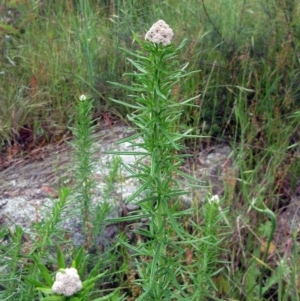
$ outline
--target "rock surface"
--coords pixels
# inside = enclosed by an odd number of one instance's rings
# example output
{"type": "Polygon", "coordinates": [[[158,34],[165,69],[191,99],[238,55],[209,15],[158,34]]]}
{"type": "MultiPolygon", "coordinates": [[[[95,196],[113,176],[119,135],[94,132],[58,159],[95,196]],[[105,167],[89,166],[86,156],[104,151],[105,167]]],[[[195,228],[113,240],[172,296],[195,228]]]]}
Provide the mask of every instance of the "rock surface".
{"type": "MultiPolygon", "coordinates": [[[[57,190],[63,185],[72,188],[74,184],[73,171],[74,162],[72,155],[72,147],[66,143],[62,145],[48,147],[41,161],[21,162],[1,172],[0,183],[0,223],[11,226],[18,225],[22,226],[25,232],[29,232],[32,224],[40,221],[47,217],[58,195],[57,190]]],[[[137,181],[128,177],[128,172],[124,169],[120,169],[115,176],[114,183],[110,183],[114,155],[104,154],[105,151],[114,150],[127,151],[131,149],[128,143],[117,144],[117,141],[135,133],[132,129],[126,126],[114,126],[113,128],[107,127],[97,131],[94,136],[94,178],[96,185],[93,191],[93,204],[95,205],[107,202],[115,208],[112,215],[116,217],[120,215],[126,200],[138,187],[137,181]]],[[[208,192],[216,194],[222,194],[223,184],[222,174],[224,170],[224,165],[230,159],[231,149],[227,146],[218,146],[206,151],[200,152],[193,157],[193,169],[189,161],[183,166],[183,170],[193,175],[197,178],[203,180],[204,188],[196,190],[190,188],[191,194],[186,196],[186,200],[192,202],[193,195],[197,197],[200,203],[208,192]]],[[[75,244],[81,244],[84,240],[80,226],[80,211],[78,207],[78,216],[70,218],[65,221],[64,227],[72,232],[75,244]]],[[[135,162],[136,158],[131,155],[121,156],[121,160],[126,164],[135,162]]],[[[107,237],[115,235],[116,228],[109,227],[107,237]]],[[[78,206],[75,195],[70,206],[78,206]]],[[[133,210],[134,204],[127,204],[127,211],[133,210]]],[[[187,182],[182,185],[187,188],[187,182]]]]}
{"type": "MultiPolygon", "coordinates": [[[[49,216],[52,207],[58,197],[58,190],[61,186],[74,187],[73,168],[75,163],[72,154],[72,147],[67,143],[57,145],[51,145],[41,151],[43,155],[37,156],[40,160],[19,161],[12,166],[0,172],[0,224],[12,227],[18,225],[22,227],[25,233],[30,233],[33,223],[40,223],[49,216]]],[[[129,144],[116,144],[119,140],[135,133],[129,126],[121,126],[107,127],[97,131],[94,135],[94,170],[93,174],[96,185],[93,191],[93,204],[102,206],[106,202],[110,204],[113,209],[109,217],[118,217],[123,214],[138,209],[134,203],[126,204],[126,200],[138,187],[138,182],[128,177],[128,172],[124,169],[119,169],[113,178],[112,171],[115,156],[103,153],[110,150],[128,151],[130,148],[129,144]]],[[[182,166],[183,171],[202,181],[203,188],[190,188],[187,181],[182,181],[182,187],[191,191],[183,200],[191,204],[196,202],[200,203],[204,201],[208,193],[222,195],[224,188],[224,184],[234,185],[238,176],[233,166],[232,152],[229,146],[219,145],[197,153],[182,166]]],[[[285,250],[294,230],[299,232],[300,208],[299,196],[293,198],[291,203],[283,212],[278,215],[278,224],[274,239],[278,249],[285,250]]],[[[70,216],[65,212],[63,228],[72,233],[71,238],[76,246],[84,244],[85,240],[81,226],[81,212],[75,195],[73,195],[69,203],[76,215],[70,216]],[[73,207],[78,207],[76,212],[73,207]]],[[[116,225],[108,225],[98,239],[104,247],[118,232],[116,225]]],[[[136,158],[131,156],[121,156],[121,160],[126,164],[135,162],[136,158]]]]}

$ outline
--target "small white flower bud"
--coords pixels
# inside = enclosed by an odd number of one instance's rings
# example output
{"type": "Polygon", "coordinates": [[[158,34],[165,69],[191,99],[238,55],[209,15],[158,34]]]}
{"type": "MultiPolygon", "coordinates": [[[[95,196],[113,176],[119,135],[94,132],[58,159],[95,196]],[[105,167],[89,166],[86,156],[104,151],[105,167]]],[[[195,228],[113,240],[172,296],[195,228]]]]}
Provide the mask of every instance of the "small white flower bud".
{"type": "Polygon", "coordinates": [[[87,96],[83,94],[81,96],[80,94],[79,100],[81,101],[85,101],[87,98],[87,96]]]}
{"type": "Polygon", "coordinates": [[[149,40],[151,42],[158,44],[169,45],[173,36],[173,32],[169,25],[162,20],[157,21],[159,22],[154,23],[148,32],[146,33],[145,40],[149,40]]]}
{"type": "Polygon", "coordinates": [[[213,195],[212,197],[208,199],[208,202],[211,204],[216,203],[218,206],[220,202],[219,196],[217,195],[213,195]]]}
{"type": "Polygon", "coordinates": [[[64,295],[65,296],[71,296],[73,295],[82,289],[82,283],[78,274],[77,270],[74,268],[66,268],[61,272],[57,272],[56,276],[55,281],[52,287],[52,291],[55,293],[64,295]]]}

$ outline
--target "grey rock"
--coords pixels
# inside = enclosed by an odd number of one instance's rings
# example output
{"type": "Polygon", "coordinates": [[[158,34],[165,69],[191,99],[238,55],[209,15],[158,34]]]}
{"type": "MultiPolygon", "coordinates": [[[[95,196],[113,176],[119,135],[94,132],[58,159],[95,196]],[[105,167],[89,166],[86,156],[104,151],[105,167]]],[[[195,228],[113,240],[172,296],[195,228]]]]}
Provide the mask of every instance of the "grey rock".
{"type": "MultiPolygon", "coordinates": [[[[73,172],[72,149],[70,145],[65,144],[57,146],[49,146],[44,157],[43,161],[21,162],[5,170],[0,172],[0,221],[6,225],[12,227],[19,225],[23,227],[25,233],[30,233],[32,225],[37,222],[41,222],[48,217],[54,202],[58,198],[57,189],[62,185],[66,185],[72,188],[73,182],[73,172]]],[[[114,184],[113,193],[107,198],[105,192],[107,188],[106,180],[109,176],[114,155],[105,154],[104,151],[114,150],[133,150],[128,143],[117,144],[117,141],[135,133],[131,128],[124,126],[116,126],[112,129],[106,128],[97,131],[94,135],[94,178],[96,185],[93,191],[94,195],[91,205],[96,208],[105,202],[109,203],[114,212],[115,217],[122,215],[122,200],[126,200],[139,186],[138,181],[129,177],[128,171],[121,169],[118,174],[118,180],[114,184]]],[[[191,204],[192,195],[197,190],[200,197],[199,202],[204,199],[208,192],[207,186],[211,186],[213,193],[221,193],[223,184],[222,175],[224,162],[231,156],[231,149],[227,146],[216,146],[209,152],[203,151],[196,155],[195,160],[197,168],[194,173],[191,173],[191,167],[188,162],[181,168],[206,184],[204,188],[191,188],[189,181],[183,180],[181,184],[182,188],[189,190],[190,194],[181,199],[188,204],[191,204]]],[[[79,226],[81,214],[79,210],[76,217],[69,217],[67,207],[63,217],[63,228],[73,234],[72,239],[76,246],[84,245],[85,239],[79,226]]],[[[98,241],[106,245],[108,241],[114,239],[117,234],[118,227],[114,224],[105,228],[101,234],[98,241]]],[[[135,164],[136,158],[132,155],[127,156],[121,155],[121,160],[126,164],[135,164]]],[[[135,203],[124,205],[128,213],[139,208],[135,203]]],[[[76,197],[67,205],[74,207],[76,197]]]]}

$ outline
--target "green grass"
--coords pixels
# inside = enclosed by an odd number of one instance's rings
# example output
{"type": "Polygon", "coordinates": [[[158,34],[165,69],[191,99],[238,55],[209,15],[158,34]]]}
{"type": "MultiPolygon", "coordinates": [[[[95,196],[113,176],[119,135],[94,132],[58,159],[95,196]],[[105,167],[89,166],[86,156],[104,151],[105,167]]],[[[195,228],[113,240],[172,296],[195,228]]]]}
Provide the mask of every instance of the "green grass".
{"type": "MultiPolygon", "coordinates": [[[[112,102],[110,97],[132,103],[132,99],[121,88],[108,84],[115,81],[127,85],[132,83],[122,74],[133,71],[120,47],[135,52],[139,47],[133,40],[133,32],[142,38],[149,27],[159,19],[165,20],[175,32],[174,44],[178,45],[186,37],[189,42],[177,59],[181,65],[189,62],[188,70],[202,70],[176,84],[171,94],[178,103],[199,94],[194,107],[186,107],[176,126],[180,132],[192,128],[194,133],[208,138],[184,140],[190,152],[195,154],[202,148],[219,143],[229,144],[234,152],[234,163],[224,180],[225,191],[220,206],[225,210],[219,213],[215,225],[208,208],[195,206],[193,216],[181,221],[193,239],[184,254],[181,248],[170,254],[177,259],[178,271],[182,271],[180,279],[183,290],[189,294],[191,300],[281,300],[299,301],[298,256],[295,234],[291,239],[288,253],[266,250],[265,246],[272,233],[270,215],[264,209],[269,208],[276,216],[283,205],[282,200],[294,196],[299,183],[300,162],[299,157],[300,94],[299,87],[300,6],[296,0],[227,0],[194,0],[180,1],[136,0],[60,1],[0,0],[0,152],[4,155],[11,145],[21,152],[28,134],[36,145],[41,137],[50,143],[77,124],[77,112],[74,103],[82,93],[92,95],[94,103],[92,118],[101,118],[109,111],[124,119],[130,110],[112,102]],[[253,200],[258,210],[253,207],[253,200]]],[[[1,229],[0,238],[8,238],[8,243],[0,246],[0,300],[38,300],[42,297],[25,281],[24,275],[38,280],[40,276],[33,254],[43,260],[53,273],[56,261],[51,256],[55,244],[60,244],[71,257],[75,254],[72,245],[63,238],[64,233],[59,226],[66,196],[62,195],[57,210],[49,215],[49,220],[33,229],[39,243],[25,245],[19,227],[14,234],[7,229],[1,229]]],[[[124,245],[116,243],[102,260],[100,273],[107,269],[107,273],[96,285],[90,299],[109,294],[117,287],[128,296],[128,300],[136,300],[141,294],[135,282],[138,272],[133,267],[130,255],[124,245]]],[[[103,230],[103,221],[110,210],[108,205],[91,215],[96,225],[90,234],[94,237],[103,230]]],[[[105,199],[113,188],[119,166],[116,158],[107,185],[105,199]]],[[[99,254],[90,253],[87,259],[86,276],[99,261],[99,254]]],[[[84,209],[89,209],[89,196],[87,192],[84,209]]],[[[176,242],[175,233],[168,231],[170,238],[176,242]]],[[[175,217],[180,209],[173,208],[175,217]]]]}

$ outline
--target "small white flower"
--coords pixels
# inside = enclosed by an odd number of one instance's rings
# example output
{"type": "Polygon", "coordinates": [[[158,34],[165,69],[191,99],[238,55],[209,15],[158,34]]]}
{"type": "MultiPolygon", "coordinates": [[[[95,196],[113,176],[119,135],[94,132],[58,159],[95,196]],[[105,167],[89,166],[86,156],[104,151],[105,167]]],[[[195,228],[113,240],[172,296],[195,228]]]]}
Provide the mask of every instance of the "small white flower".
{"type": "Polygon", "coordinates": [[[208,199],[208,202],[211,204],[216,203],[218,206],[220,202],[219,196],[217,195],[213,195],[212,197],[208,199]]]}
{"type": "Polygon", "coordinates": [[[78,274],[77,270],[74,268],[67,268],[59,272],[57,272],[56,276],[55,281],[52,287],[52,291],[55,293],[64,295],[65,296],[71,296],[73,295],[82,289],[82,283],[78,274]]]}
{"type": "Polygon", "coordinates": [[[145,40],[149,40],[151,42],[158,44],[169,45],[173,36],[173,32],[169,25],[162,20],[157,21],[159,22],[154,23],[148,32],[146,33],[145,40]]]}
{"type": "Polygon", "coordinates": [[[83,94],[81,96],[80,94],[79,100],[81,101],[85,101],[87,98],[87,96],[83,94]]]}

